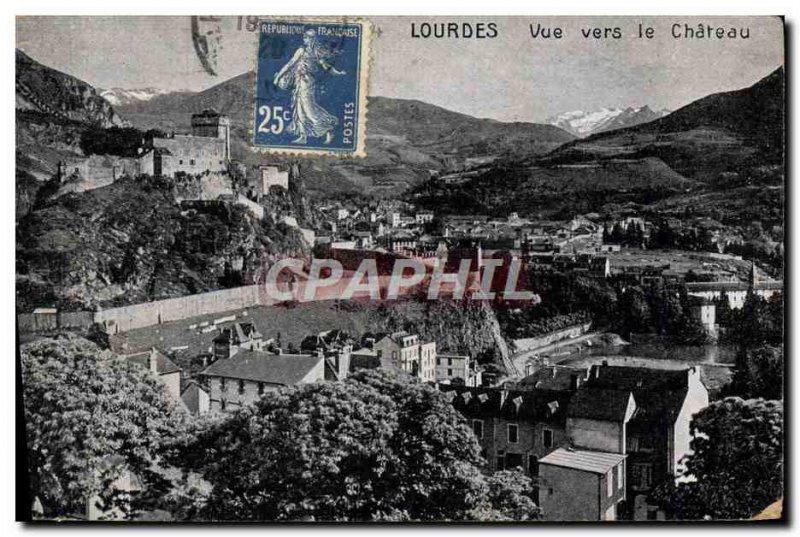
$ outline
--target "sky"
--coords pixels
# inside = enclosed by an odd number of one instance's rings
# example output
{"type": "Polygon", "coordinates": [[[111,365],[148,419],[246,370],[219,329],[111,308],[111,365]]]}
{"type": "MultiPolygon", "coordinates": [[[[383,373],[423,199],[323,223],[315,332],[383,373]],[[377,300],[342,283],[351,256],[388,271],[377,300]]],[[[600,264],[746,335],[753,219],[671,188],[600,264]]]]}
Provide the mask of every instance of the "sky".
{"type": "MultiPolygon", "coordinates": [[[[764,17],[669,17],[369,17],[375,26],[369,94],[420,100],[477,117],[486,117],[504,121],[539,121],[568,111],[645,105],[673,110],[708,94],[748,87],[784,63],[783,27],[780,19],[764,17]],[[439,23],[494,23],[498,31],[495,38],[450,39],[412,38],[412,24],[439,23]],[[749,28],[750,39],[674,39],[671,34],[672,24],[732,28],[749,28]],[[580,30],[619,26],[621,39],[586,39],[580,30]],[[563,29],[562,39],[533,39],[530,34],[530,25],[563,29]],[[638,39],[639,24],[655,29],[653,39],[638,39]]],[[[247,18],[223,17],[206,28],[218,28],[217,77],[205,73],[193,48],[190,17],[17,17],[16,46],[38,61],[84,80],[99,88],[151,88],[200,91],[254,68],[257,32],[247,30],[247,18]]]]}

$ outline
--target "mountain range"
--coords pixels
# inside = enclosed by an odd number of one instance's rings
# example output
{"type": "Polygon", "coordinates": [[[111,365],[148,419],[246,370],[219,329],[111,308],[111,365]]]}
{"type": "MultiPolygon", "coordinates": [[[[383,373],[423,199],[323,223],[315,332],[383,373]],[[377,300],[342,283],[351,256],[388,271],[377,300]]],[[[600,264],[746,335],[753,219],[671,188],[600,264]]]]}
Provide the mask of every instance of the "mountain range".
{"type": "MultiPolygon", "coordinates": [[[[518,194],[515,202],[525,199],[525,185],[538,193],[543,186],[550,195],[538,201],[563,200],[564,191],[631,191],[656,188],[680,192],[694,188],[728,182],[730,186],[775,173],[765,170],[783,163],[783,71],[782,67],[749,88],[710,95],[663,116],[648,107],[605,110],[593,113],[570,113],[553,120],[563,126],[522,122],[510,123],[472,117],[419,101],[371,96],[368,107],[367,158],[352,160],[300,159],[299,164],[307,189],[326,194],[357,193],[400,197],[407,190],[424,184],[433,176],[468,172],[478,178],[469,185],[486,184],[484,205],[518,194]],[[523,183],[507,189],[511,177],[522,178],[532,175],[535,184],[523,183]],[[502,182],[491,178],[502,174],[502,182]],[[489,192],[502,187],[505,192],[489,192]]],[[[105,90],[106,96],[121,103],[114,107],[87,83],[36,62],[17,50],[17,93],[18,125],[23,111],[61,122],[62,126],[52,132],[37,123],[36,128],[18,128],[18,160],[46,161],[52,151],[77,151],[72,126],[85,123],[106,126],[128,124],[142,129],[157,128],[169,131],[189,132],[191,114],[210,107],[228,115],[232,121],[232,157],[251,166],[267,163],[286,163],[285,158],[262,155],[250,150],[249,137],[255,73],[244,73],[201,92],[164,92],[150,88],[142,90],[105,90]]]]}
{"type": "Polygon", "coordinates": [[[121,106],[133,104],[139,102],[146,102],[158,96],[173,93],[191,93],[187,91],[170,92],[172,91],[151,87],[130,89],[117,88],[103,89],[98,88],[99,94],[113,106],[121,106]]]}
{"type": "Polygon", "coordinates": [[[651,121],[667,115],[669,111],[665,109],[654,111],[646,105],[641,107],[613,108],[604,108],[590,112],[580,110],[563,113],[547,119],[547,123],[554,125],[578,137],[584,137],[589,135],[633,126],[651,121]]]}
{"type": "MultiPolygon", "coordinates": [[[[370,96],[368,102],[367,157],[363,159],[336,161],[317,159],[301,159],[301,167],[308,190],[327,193],[358,192],[389,196],[396,195],[428,179],[432,172],[447,173],[494,159],[544,154],[567,142],[574,140],[574,136],[552,125],[520,122],[510,123],[476,118],[419,101],[370,96]]],[[[232,122],[232,155],[238,160],[252,166],[269,162],[283,162],[281,158],[267,157],[250,149],[249,134],[254,94],[254,72],[247,72],[199,93],[169,93],[117,106],[120,115],[137,127],[179,131],[189,131],[191,114],[204,109],[212,108],[228,115],[232,122]]]]}
{"type": "MultiPolygon", "coordinates": [[[[741,199],[765,200],[762,190],[772,192],[766,204],[757,208],[772,221],[781,222],[784,133],[784,70],[780,67],[750,87],[709,95],[658,119],[630,127],[595,134],[566,143],[545,155],[532,155],[495,162],[468,182],[450,186],[431,182],[415,190],[412,195],[417,203],[440,211],[506,213],[510,211],[569,214],[610,210],[622,204],[634,204],[641,210],[669,201],[670,210],[702,212],[722,221],[743,222],[741,199]],[[704,198],[713,202],[698,204],[700,193],[718,193],[704,198]]],[[[746,213],[753,215],[752,206],[746,213]]]]}

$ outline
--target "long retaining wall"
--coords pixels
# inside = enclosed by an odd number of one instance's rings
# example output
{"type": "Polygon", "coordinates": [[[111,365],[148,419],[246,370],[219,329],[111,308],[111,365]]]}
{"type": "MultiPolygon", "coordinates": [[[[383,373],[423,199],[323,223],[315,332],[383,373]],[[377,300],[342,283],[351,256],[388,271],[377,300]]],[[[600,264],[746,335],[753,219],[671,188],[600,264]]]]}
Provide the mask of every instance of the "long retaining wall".
{"type": "MultiPolygon", "coordinates": [[[[262,285],[245,286],[106,309],[94,312],[87,311],[75,312],[57,312],[51,311],[18,314],[19,330],[24,333],[38,333],[54,331],[60,329],[87,329],[94,324],[101,324],[109,335],[193,317],[216,314],[256,306],[270,306],[279,301],[273,293],[262,285]]],[[[346,292],[354,276],[353,270],[346,270],[344,276],[335,284],[316,287],[317,283],[321,283],[326,279],[309,279],[306,274],[297,273],[294,282],[289,284],[279,284],[281,292],[290,292],[297,301],[317,301],[334,300],[349,296],[346,292]],[[306,287],[314,283],[306,296],[306,287]]],[[[385,297],[390,277],[382,274],[378,279],[379,295],[385,297]]],[[[478,275],[471,273],[467,282],[466,288],[478,287],[478,275]]],[[[370,297],[369,291],[363,289],[352,292],[352,298],[370,297]]],[[[445,296],[454,289],[452,283],[441,284],[441,294],[445,296]]]]}
{"type": "Polygon", "coordinates": [[[574,325],[564,329],[541,336],[533,338],[527,338],[515,339],[513,342],[517,352],[526,351],[549,345],[560,340],[578,337],[587,332],[591,326],[591,321],[583,324],[574,325]]]}
{"type": "Polygon", "coordinates": [[[102,324],[106,327],[107,332],[112,334],[135,329],[207,314],[212,314],[250,307],[263,304],[257,284],[241,287],[221,290],[108,309],[96,312],[94,316],[94,322],[102,324]]]}

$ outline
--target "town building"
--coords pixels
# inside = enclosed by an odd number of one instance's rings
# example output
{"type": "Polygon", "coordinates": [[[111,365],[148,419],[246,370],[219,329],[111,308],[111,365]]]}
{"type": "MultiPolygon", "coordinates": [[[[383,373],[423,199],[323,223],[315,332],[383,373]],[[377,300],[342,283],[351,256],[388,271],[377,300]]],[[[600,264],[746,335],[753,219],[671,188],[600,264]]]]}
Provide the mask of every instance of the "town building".
{"type": "Polygon", "coordinates": [[[130,362],[141,366],[147,369],[163,383],[172,401],[176,403],[181,403],[181,375],[182,369],[173,362],[165,355],[154,347],[146,351],[121,356],[130,362]]]}
{"type": "Polygon", "coordinates": [[[539,478],[540,484],[539,501],[545,521],[617,521],[619,505],[625,500],[625,454],[572,449],[558,448],[539,461],[539,478]]]}
{"type": "Polygon", "coordinates": [[[740,309],[744,306],[748,293],[752,293],[767,300],[774,296],[783,292],[783,280],[764,280],[759,275],[754,262],[751,267],[750,282],[732,281],[698,282],[686,282],[687,293],[691,296],[700,297],[710,301],[717,300],[725,295],[731,309],[740,309]]]}
{"type": "Polygon", "coordinates": [[[208,388],[211,411],[231,411],[256,402],[268,391],[277,391],[284,387],[325,381],[325,358],[320,355],[292,354],[273,354],[268,352],[249,350],[239,350],[234,356],[217,360],[199,374],[208,388]]]}
{"type": "Polygon", "coordinates": [[[194,415],[204,414],[210,410],[210,396],[207,390],[194,380],[190,380],[184,387],[181,393],[181,400],[188,411],[194,415]]]}
{"type": "Polygon", "coordinates": [[[415,222],[418,224],[424,224],[433,221],[435,216],[433,212],[429,211],[420,211],[415,214],[415,222]]]}
{"type": "Polygon", "coordinates": [[[267,343],[260,332],[258,331],[253,323],[241,323],[237,322],[230,326],[221,329],[220,334],[215,337],[212,341],[212,352],[214,361],[221,359],[229,358],[237,354],[241,350],[263,351],[267,343]]]}
{"type": "MultiPolygon", "coordinates": [[[[602,505],[593,513],[593,520],[603,520],[613,515],[608,509],[614,504],[613,517],[641,520],[664,518],[664,513],[645,501],[655,486],[680,474],[680,460],[690,452],[690,423],[693,415],[709,404],[708,393],[696,368],[670,370],[608,365],[604,363],[587,369],[545,368],[529,382],[525,380],[512,387],[478,388],[452,385],[438,385],[445,395],[470,423],[480,443],[490,471],[518,467],[533,477],[537,485],[540,503],[544,505],[552,485],[542,478],[542,460],[559,448],[610,454],[616,454],[609,461],[626,460],[623,479],[615,478],[615,483],[624,482],[624,492],[610,496],[602,495],[602,479],[578,474],[566,476],[570,483],[581,483],[592,488],[595,505],[602,505]]],[[[544,472],[553,480],[564,471],[548,467],[544,472]]],[[[575,520],[584,520],[589,515],[573,506],[575,520]]],[[[562,503],[567,490],[561,489],[562,503]]],[[[586,471],[573,467],[570,471],[586,471]]]]}
{"type": "Polygon", "coordinates": [[[278,189],[278,191],[288,191],[289,187],[289,172],[280,170],[278,166],[259,166],[257,179],[253,185],[253,193],[257,200],[261,200],[264,197],[269,195],[272,189],[278,189]]]}
{"type": "Polygon", "coordinates": [[[353,341],[347,333],[341,330],[330,330],[307,336],[303,339],[300,346],[302,352],[310,354],[320,355],[324,357],[326,362],[325,380],[343,380],[351,373],[351,357],[353,350],[353,341]]]}
{"type": "Polygon", "coordinates": [[[372,347],[375,351],[377,358],[387,357],[399,369],[410,375],[417,377],[423,380],[432,382],[436,380],[436,342],[421,342],[418,335],[401,331],[377,336],[372,347]]]}
{"type": "Polygon", "coordinates": [[[443,383],[451,383],[459,379],[467,386],[477,387],[481,385],[481,372],[474,360],[467,355],[440,354],[436,356],[436,369],[435,376],[436,382],[443,383]]]}

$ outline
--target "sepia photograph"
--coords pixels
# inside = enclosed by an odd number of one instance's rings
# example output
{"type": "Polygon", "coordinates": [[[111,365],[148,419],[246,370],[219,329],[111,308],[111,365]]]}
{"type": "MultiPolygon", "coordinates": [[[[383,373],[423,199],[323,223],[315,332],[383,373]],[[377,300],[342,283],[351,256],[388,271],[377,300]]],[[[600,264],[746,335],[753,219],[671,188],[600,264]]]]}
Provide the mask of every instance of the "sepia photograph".
{"type": "Polygon", "coordinates": [[[109,523],[136,524],[511,524],[529,528],[566,523],[666,524],[786,522],[785,346],[787,21],[781,16],[592,16],[26,15],[15,15],[14,194],[15,287],[16,519],[31,525],[109,523]]]}

